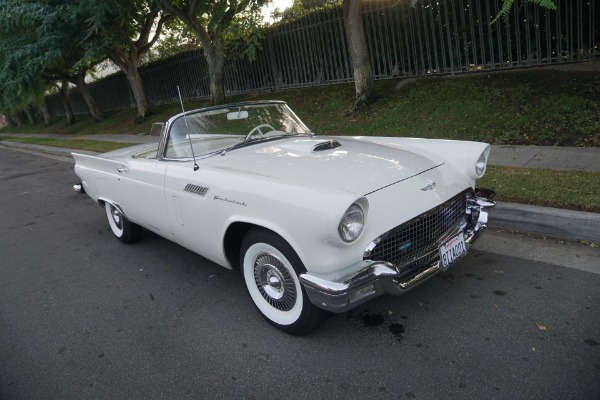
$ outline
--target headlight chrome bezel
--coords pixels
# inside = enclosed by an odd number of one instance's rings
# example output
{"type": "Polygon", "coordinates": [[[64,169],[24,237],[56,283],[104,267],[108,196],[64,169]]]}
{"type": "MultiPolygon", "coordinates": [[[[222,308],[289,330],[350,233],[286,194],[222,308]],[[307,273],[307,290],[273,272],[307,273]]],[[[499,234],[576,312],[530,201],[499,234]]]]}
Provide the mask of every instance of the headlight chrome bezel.
{"type": "Polygon", "coordinates": [[[338,233],[341,240],[346,243],[351,243],[357,240],[361,235],[364,229],[365,213],[362,206],[357,203],[353,203],[344,213],[338,225],[338,233]]]}
{"type": "Polygon", "coordinates": [[[475,164],[474,169],[475,174],[477,178],[481,178],[485,173],[487,166],[487,158],[486,151],[483,151],[475,164]]]}

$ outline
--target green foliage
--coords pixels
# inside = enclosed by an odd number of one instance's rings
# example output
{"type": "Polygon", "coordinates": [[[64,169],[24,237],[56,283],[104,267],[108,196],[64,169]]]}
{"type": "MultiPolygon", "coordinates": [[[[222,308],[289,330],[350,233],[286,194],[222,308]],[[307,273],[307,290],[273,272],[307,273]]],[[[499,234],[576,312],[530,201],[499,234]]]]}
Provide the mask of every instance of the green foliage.
{"type": "Polygon", "coordinates": [[[70,1],[25,1],[5,0],[0,9],[0,53],[3,57],[0,67],[0,103],[7,105],[14,110],[21,108],[32,102],[37,103],[53,85],[54,81],[69,79],[79,70],[88,68],[100,60],[97,51],[86,52],[81,43],[81,16],[70,1]]]}
{"type": "MultiPolygon", "coordinates": [[[[260,8],[270,0],[216,0],[199,2],[184,0],[157,0],[158,5],[164,10],[178,16],[178,21],[171,24],[169,33],[185,32],[185,35],[174,34],[180,36],[188,36],[190,32],[196,35],[195,40],[185,39],[189,43],[200,43],[206,47],[213,45],[216,39],[220,40],[225,44],[236,42],[236,56],[244,56],[253,61],[256,57],[256,51],[261,49],[260,44],[263,26],[260,8]]],[[[173,43],[170,45],[166,44],[167,49],[175,47],[180,45],[168,39],[165,43],[173,43]]]]}
{"type": "Polygon", "coordinates": [[[81,0],[75,3],[75,9],[84,16],[83,39],[96,47],[103,48],[122,48],[128,53],[130,41],[134,41],[150,30],[147,26],[149,16],[153,22],[159,14],[159,8],[153,0],[130,0],[126,1],[114,0],[81,0]]]}
{"type": "MultiPolygon", "coordinates": [[[[497,15],[492,22],[492,25],[499,18],[503,17],[507,18],[510,11],[514,4],[515,0],[503,0],[502,5],[500,11],[497,15]]],[[[530,2],[551,10],[556,10],[556,6],[554,0],[524,0],[523,3],[530,2]]]]}
{"type": "Polygon", "coordinates": [[[0,65],[0,103],[4,108],[14,111],[27,105],[38,92],[41,85],[30,57],[40,54],[37,47],[36,27],[37,23],[51,20],[56,14],[44,14],[43,8],[28,4],[10,0],[3,3],[0,9],[0,54],[2,54],[2,61],[0,65]]]}
{"type": "Polygon", "coordinates": [[[175,55],[189,51],[196,50],[202,46],[197,36],[193,33],[189,27],[180,20],[176,18],[171,18],[165,25],[161,39],[155,45],[143,61],[145,63],[151,63],[160,60],[164,60],[175,55]]]}
{"type": "Polygon", "coordinates": [[[251,62],[256,60],[257,52],[262,51],[262,43],[264,36],[264,25],[262,21],[262,16],[257,9],[252,9],[241,12],[236,17],[225,34],[225,41],[227,52],[229,58],[245,58],[251,62]],[[229,51],[235,46],[236,51],[229,51]]]}
{"type": "MultiPolygon", "coordinates": [[[[502,4],[499,12],[497,16],[493,19],[491,23],[495,23],[498,19],[502,17],[507,18],[516,0],[502,0],[502,4]]],[[[527,2],[530,2],[551,10],[556,10],[556,5],[554,0],[521,0],[522,5],[527,2]]],[[[411,6],[415,8],[419,0],[410,0],[411,6]]]]}
{"type": "Polygon", "coordinates": [[[288,23],[292,21],[303,17],[306,15],[326,9],[341,7],[342,0],[294,0],[292,6],[291,6],[284,10],[276,9],[272,12],[271,17],[280,23],[288,23]]]}

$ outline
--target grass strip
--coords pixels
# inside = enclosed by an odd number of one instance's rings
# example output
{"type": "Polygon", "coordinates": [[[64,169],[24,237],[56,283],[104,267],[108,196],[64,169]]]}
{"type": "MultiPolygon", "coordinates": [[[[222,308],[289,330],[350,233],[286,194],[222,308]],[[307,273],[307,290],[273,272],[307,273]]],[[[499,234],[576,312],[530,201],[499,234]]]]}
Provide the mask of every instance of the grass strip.
{"type": "Polygon", "coordinates": [[[132,143],[126,143],[78,139],[67,139],[45,138],[4,137],[0,137],[0,141],[6,141],[23,143],[47,146],[92,151],[101,153],[135,145],[132,143]]]}
{"type": "MultiPolygon", "coordinates": [[[[542,68],[503,72],[453,76],[441,76],[418,79],[402,79],[380,80],[375,83],[378,100],[362,112],[347,116],[346,112],[355,102],[355,86],[351,83],[230,96],[226,102],[273,99],[285,100],[302,120],[317,134],[411,137],[484,141],[491,144],[573,146],[600,147],[600,75],[593,72],[569,71],[542,68]]],[[[64,117],[56,119],[53,125],[45,128],[43,121],[33,125],[10,126],[3,129],[12,133],[51,133],[68,135],[129,134],[150,133],[153,122],[162,122],[182,111],[179,104],[154,106],[151,115],[141,123],[135,124],[136,109],[108,113],[105,120],[96,123],[90,115],[81,115],[75,124],[67,127],[64,117]]],[[[186,102],[186,110],[211,105],[208,100],[186,102]]]]}
{"type": "Polygon", "coordinates": [[[477,182],[477,186],[493,189],[497,194],[497,200],[501,201],[552,207],[591,212],[600,212],[600,173],[596,172],[570,171],[499,166],[488,166],[485,176],[477,182]]]}

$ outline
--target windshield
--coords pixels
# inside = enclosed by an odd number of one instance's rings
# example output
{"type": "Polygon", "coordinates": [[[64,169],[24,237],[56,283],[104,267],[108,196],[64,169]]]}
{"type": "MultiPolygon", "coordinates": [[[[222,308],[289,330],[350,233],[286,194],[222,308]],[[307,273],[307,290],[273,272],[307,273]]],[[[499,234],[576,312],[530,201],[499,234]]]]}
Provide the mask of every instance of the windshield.
{"type": "Polygon", "coordinates": [[[274,138],[300,134],[307,134],[311,131],[302,123],[285,103],[263,103],[255,104],[238,105],[187,112],[185,118],[181,115],[171,123],[165,151],[165,158],[187,158],[192,157],[191,146],[196,157],[201,156],[229,149],[244,142],[253,143],[274,138]]]}

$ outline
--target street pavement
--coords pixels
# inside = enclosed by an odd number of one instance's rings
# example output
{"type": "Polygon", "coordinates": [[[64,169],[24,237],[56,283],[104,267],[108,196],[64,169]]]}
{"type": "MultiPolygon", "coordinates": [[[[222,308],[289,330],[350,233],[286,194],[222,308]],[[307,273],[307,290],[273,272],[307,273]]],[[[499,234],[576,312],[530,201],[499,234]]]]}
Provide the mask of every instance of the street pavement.
{"type": "MultiPolygon", "coordinates": [[[[553,208],[509,203],[499,203],[491,213],[489,222],[491,226],[534,233],[573,240],[582,240],[600,243],[600,214],[594,213],[553,208]]],[[[600,148],[536,146],[492,145],[489,163],[493,165],[538,168],[600,172],[600,148]]],[[[71,139],[88,139],[137,144],[146,144],[158,142],[158,136],[140,135],[101,135],[70,136],[71,139]]],[[[52,147],[0,141],[0,145],[15,148],[37,151],[59,156],[69,156],[73,150],[52,147]]],[[[2,136],[27,137],[57,137],[64,138],[64,135],[42,134],[18,134],[2,133],[2,136]]],[[[83,152],[89,154],[95,154],[90,152],[83,152]]]]}

